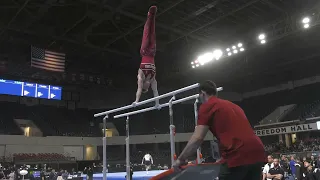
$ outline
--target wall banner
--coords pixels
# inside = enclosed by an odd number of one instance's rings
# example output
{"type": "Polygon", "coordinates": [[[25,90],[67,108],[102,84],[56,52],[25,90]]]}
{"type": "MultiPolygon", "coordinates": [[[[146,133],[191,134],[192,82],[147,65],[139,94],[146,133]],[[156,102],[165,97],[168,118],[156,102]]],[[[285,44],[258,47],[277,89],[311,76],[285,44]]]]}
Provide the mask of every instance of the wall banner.
{"type": "Polygon", "coordinates": [[[317,123],[311,123],[307,124],[304,124],[296,125],[281,127],[271,128],[267,129],[255,130],[255,134],[258,136],[266,136],[282,134],[295,133],[299,132],[312,131],[318,130],[317,123]]]}

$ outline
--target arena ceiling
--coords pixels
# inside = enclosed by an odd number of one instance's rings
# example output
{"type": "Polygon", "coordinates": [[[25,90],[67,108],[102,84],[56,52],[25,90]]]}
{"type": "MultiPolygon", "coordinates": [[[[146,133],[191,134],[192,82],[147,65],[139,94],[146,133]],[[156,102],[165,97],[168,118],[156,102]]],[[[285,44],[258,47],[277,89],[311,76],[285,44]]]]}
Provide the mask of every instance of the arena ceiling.
{"type": "Polygon", "coordinates": [[[156,60],[158,71],[158,78],[164,80],[190,79],[192,81],[201,78],[212,78],[222,84],[228,83],[233,86],[245,86],[255,84],[266,85],[265,79],[282,80],[313,74],[311,70],[305,73],[304,69],[314,67],[314,59],[318,57],[316,46],[319,42],[311,34],[317,34],[316,27],[310,29],[309,35],[299,35],[298,22],[303,15],[310,15],[317,16],[319,11],[319,0],[173,0],[76,0],[1,0],[0,5],[0,48],[1,58],[14,64],[8,73],[21,76],[33,75],[37,70],[29,68],[30,56],[30,45],[61,51],[66,53],[68,57],[67,71],[77,71],[95,73],[103,73],[108,76],[129,76],[134,78],[140,60],[139,53],[142,31],[148,9],[152,5],[158,5],[158,12],[156,20],[157,42],[158,51],[156,60]],[[225,47],[237,41],[244,41],[249,49],[246,53],[218,63],[209,65],[201,70],[190,70],[190,61],[208,49],[220,46],[225,47]],[[256,34],[262,31],[266,32],[272,41],[279,42],[267,44],[263,49],[257,47],[255,40],[256,34]],[[296,38],[305,39],[303,43],[297,42],[296,38]],[[306,53],[300,53],[297,49],[304,49],[306,53]],[[306,59],[313,59],[306,63],[300,64],[306,59]],[[196,74],[195,78],[191,78],[190,73],[196,74]],[[284,43],[282,39],[287,39],[284,43]]]}

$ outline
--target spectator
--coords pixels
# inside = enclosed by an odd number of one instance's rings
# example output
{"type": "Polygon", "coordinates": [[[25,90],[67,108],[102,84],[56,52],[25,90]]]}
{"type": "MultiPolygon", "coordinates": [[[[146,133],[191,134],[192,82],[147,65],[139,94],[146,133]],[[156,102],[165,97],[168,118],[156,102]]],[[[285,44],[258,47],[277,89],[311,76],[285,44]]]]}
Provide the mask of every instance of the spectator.
{"type": "Polygon", "coordinates": [[[282,155],[280,163],[280,165],[285,172],[286,173],[290,172],[289,171],[289,166],[288,161],[285,155],[282,155]]]}
{"type": "Polygon", "coordinates": [[[295,178],[296,172],[296,167],[295,166],[296,162],[293,155],[292,157],[291,155],[290,159],[290,163],[289,163],[291,171],[292,176],[295,178]]]}
{"type": "Polygon", "coordinates": [[[267,178],[274,180],[284,180],[284,173],[283,169],[279,166],[279,159],[274,159],[273,162],[274,167],[272,169],[271,167],[267,175],[267,178]]]}
{"type": "Polygon", "coordinates": [[[44,168],[42,171],[41,169],[40,176],[40,180],[45,180],[46,178],[44,168]]]}
{"type": "Polygon", "coordinates": [[[55,169],[52,169],[51,173],[49,175],[49,180],[55,180],[57,178],[56,174],[55,169]]]}
{"type": "Polygon", "coordinates": [[[93,170],[90,166],[87,170],[87,174],[88,180],[93,180],[93,170]]]}
{"type": "Polygon", "coordinates": [[[0,179],[5,179],[6,177],[3,171],[3,168],[1,166],[0,171],[0,179]]]}
{"type": "Polygon", "coordinates": [[[14,170],[13,172],[12,170],[8,176],[9,180],[14,180],[15,179],[15,175],[14,170]]]}
{"type": "Polygon", "coordinates": [[[303,167],[303,165],[299,159],[296,159],[295,170],[296,168],[296,175],[295,173],[296,180],[302,180],[303,176],[303,171],[302,173],[303,167]]]}
{"type": "Polygon", "coordinates": [[[270,169],[274,167],[273,160],[273,156],[271,155],[270,154],[267,158],[268,163],[266,164],[265,165],[263,169],[263,176],[262,180],[267,180],[265,179],[269,180],[273,180],[271,178],[267,178],[268,173],[270,169]]]}
{"type": "Polygon", "coordinates": [[[67,171],[65,169],[62,174],[62,178],[65,180],[67,180],[69,175],[67,171]]]}
{"type": "Polygon", "coordinates": [[[318,156],[318,159],[316,161],[316,167],[319,168],[320,168],[320,156],[318,156]]]}
{"type": "Polygon", "coordinates": [[[311,161],[310,162],[311,166],[316,167],[316,162],[314,158],[314,156],[309,157],[311,158],[311,161]]]}
{"type": "Polygon", "coordinates": [[[304,163],[304,164],[307,170],[304,175],[305,179],[306,180],[320,180],[320,171],[311,166],[311,164],[307,162],[304,163]]]}

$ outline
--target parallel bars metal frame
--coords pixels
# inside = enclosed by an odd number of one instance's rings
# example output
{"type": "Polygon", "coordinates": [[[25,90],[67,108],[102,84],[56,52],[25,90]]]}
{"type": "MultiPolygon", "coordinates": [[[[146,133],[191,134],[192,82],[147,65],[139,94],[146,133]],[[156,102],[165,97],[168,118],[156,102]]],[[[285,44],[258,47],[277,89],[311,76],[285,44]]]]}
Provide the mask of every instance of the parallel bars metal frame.
{"type": "MultiPolygon", "coordinates": [[[[197,109],[198,98],[199,96],[198,94],[190,96],[175,101],[175,95],[199,87],[199,83],[197,83],[168,93],[137,103],[134,105],[129,105],[115,109],[95,114],[94,113],[94,117],[106,116],[103,119],[104,136],[103,139],[103,180],[107,180],[107,176],[106,143],[106,122],[109,114],[128,109],[143,105],[151,102],[171,96],[173,96],[168,103],[159,105],[158,107],[151,107],[119,115],[113,117],[116,118],[127,117],[126,122],[126,162],[127,180],[131,179],[130,178],[130,146],[129,135],[130,137],[129,130],[129,116],[158,109],[169,106],[170,124],[170,134],[171,156],[171,163],[173,164],[174,160],[175,150],[175,127],[173,124],[173,112],[172,105],[184,102],[192,99],[196,99],[194,106],[195,119],[196,123],[198,114],[197,109]]],[[[197,151],[197,159],[200,163],[200,148],[197,151]]],[[[224,89],[220,86],[216,91],[221,91],[224,89]]]]}

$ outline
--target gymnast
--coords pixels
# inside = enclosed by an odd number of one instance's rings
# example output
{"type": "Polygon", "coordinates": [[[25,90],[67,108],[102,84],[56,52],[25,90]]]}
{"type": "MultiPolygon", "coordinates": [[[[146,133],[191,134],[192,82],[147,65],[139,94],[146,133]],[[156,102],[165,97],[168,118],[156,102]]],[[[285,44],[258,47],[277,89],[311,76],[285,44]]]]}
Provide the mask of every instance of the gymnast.
{"type": "Polygon", "coordinates": [[[150,170],[153,163],[153,159],[151,155],[148,153],[146,153],[143,158],[142,161],[142,163],[140,164],[145,165],[145,168],[148,174],[149,169],[150,170]]]}
{"type": "MultiPolygon", "coordinates": [[[[147,93],[150,86],[153,91],[154,97],[158,96],[157,83],[156,79],[155,78],[156,74],[156,70],[154,58],[156,53],[156,47],[155,20],[155,16],[157,11],[157,7],[155,6],[151,6],[148,12],[147,20],[144,26],[143,36],[142,41],[140,52],[142,58],[139,70],[138,69],[137,82],[138,87],[137,89],[135,102],[132,104],[134,105],[139,102],[142,93],[147,93]]],[[[156,106],[159,106],[159,100],[156,101],[156,106]]]]}

